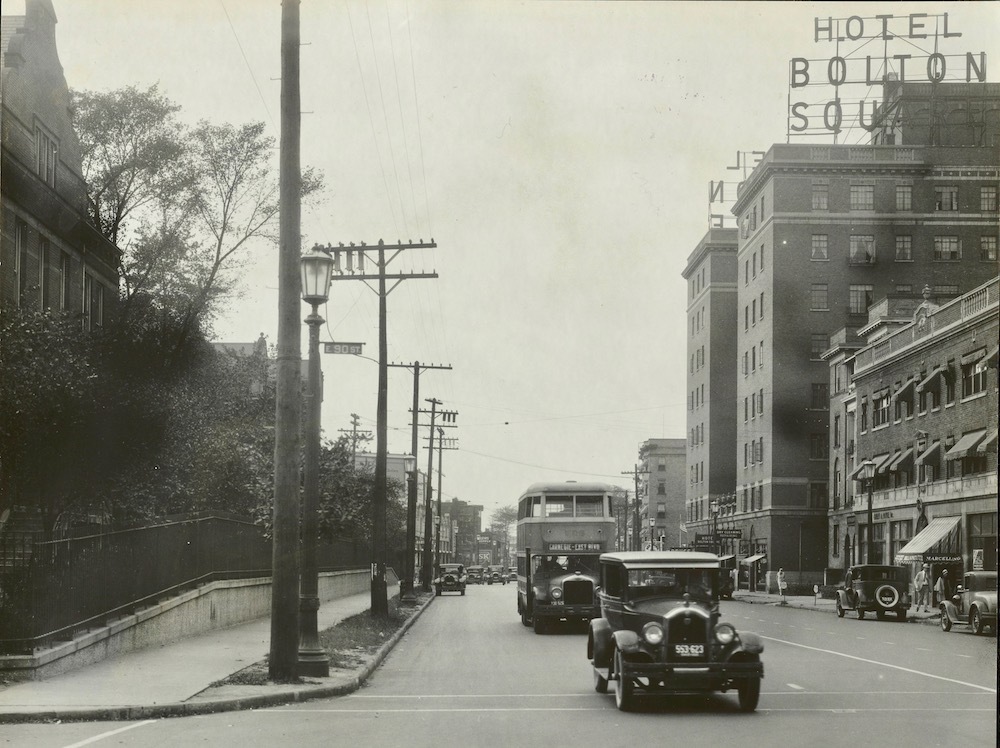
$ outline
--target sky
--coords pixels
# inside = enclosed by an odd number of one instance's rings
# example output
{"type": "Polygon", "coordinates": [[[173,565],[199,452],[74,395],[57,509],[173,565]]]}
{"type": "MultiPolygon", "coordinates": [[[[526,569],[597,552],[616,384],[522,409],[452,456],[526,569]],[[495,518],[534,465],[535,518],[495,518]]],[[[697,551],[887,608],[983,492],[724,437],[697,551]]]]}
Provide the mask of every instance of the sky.
{"type": "MultiPolygon", "coordinates": [[[[443,455],[442,494],[493,509],[514,504],[525,487],[542,480],[599,480],[631,489],[640,444],[650,438],[686,438],[686,284],[682,276],[688,258],[724,205],[710,204],[709,184],[723,180],[734,197],[739,152],[762,151],[786,140],[789,102],[801,94],[817,113],[832,87],[789,91],[790,59],[813,59],[812,73],[824,72],[836,45],[814,39],[814,18],[949,12],[950,52],[985,52],[997,62],[998,3],[528,2],[477,0],[303,0],[301,7],[302,164],[322,170],[326,189],[302,214],[303,245],[434,240],[437,248],[403,251],[390,264],[391,272],[438,273],[438,279],[406,279],[387,296],[388,361],[452,366],[420,375],[420,395],[459,415],[446,436],[457,441],[443,455]]],[[[280,0],[56,0],[58,53],[70,88],[96,90],[153,86],[179,105],[184,122],[264,122],[276,141],[280,133],[280,0]]],[[[323,436],[336,439],[358,414],[361,428],[375,432],[377,402],[378,296],[361,281],[337,281],[325,308],[322,341],[364,342],[364,357],[324,355],[323,436]]],[[[273,345],[277,339],[277,248],[259,243],[214,331],[217,341],[252,343],[262,332],[273,345]]],[[[389,368],[389,453],[409,453],[413,377],[409,369],[389,368]]],[[[419,466],[426,471],[427,418],[421,415],[419,466]]],[[[931,50],[905,41],[915,57],[931,50]]]]}

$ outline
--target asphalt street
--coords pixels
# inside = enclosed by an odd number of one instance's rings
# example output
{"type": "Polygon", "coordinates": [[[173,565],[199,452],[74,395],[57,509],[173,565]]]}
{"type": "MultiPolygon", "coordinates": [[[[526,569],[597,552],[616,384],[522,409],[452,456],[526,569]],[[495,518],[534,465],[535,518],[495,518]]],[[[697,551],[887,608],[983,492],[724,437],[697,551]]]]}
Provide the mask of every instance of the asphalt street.
{"type": "Polygon", "coordinates": [[[922,746],[996,745],[997,639],[964,632],[945,634],[931,625],[836,617],[833,613],[727,601],[722,604],[723,616],[741,630],[753,630],[765,638],[765,679],[757,713],[739,713],[735,693],[680,697],[642,703],[637,713],[618,713],[612,696],[594,693],[583,628],[576,627],[541,636],[522,626],[516,611],[515,586],[470,586],[467,596],[443,596],[433,603],[364,688],[349,696],[254,711],[138,722],[13,725],[0,727],[0,743],[28,747],[225,745],[230,746],[479,746],[663,744],[666,732],[688,746],[720,746],[746,741],[749,745],[819,746],[867,743],[922,746]]]}

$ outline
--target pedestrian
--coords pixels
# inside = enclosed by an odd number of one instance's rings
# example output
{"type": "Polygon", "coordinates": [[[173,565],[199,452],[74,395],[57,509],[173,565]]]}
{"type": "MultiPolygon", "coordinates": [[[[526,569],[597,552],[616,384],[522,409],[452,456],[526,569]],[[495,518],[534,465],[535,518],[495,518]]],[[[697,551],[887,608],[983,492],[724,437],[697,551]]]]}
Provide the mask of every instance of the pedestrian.
{"type": "Polygon", "coordinates": [[[952,594],[951,582],[948,576],[948,569],[943,569],[934,587],[937,599],[936,604],[938,604],[950,598],[952,594]]]}
{"type": "Polygon", "coordinates": [[[919,612],[922,605],[925,611],[929,611],[930,593],[930,579],[929,564],[924,563],[914,578],[914,587],[916,595],[916,611],[919,612]]]}
{"type": "Polygon", "coordinates": [[[783,568],[779,568],[777,575],[777,582],[781,597],[781,604],[787,604],[786,595],[787,583],[785,580],[785,575],[783,568]]]}

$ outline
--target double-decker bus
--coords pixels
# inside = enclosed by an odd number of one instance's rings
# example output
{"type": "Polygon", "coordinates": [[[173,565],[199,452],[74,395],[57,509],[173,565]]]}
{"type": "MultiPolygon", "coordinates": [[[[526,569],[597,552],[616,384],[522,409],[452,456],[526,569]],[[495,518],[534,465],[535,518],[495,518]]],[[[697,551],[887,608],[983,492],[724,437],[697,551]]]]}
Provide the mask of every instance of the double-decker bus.
{"type": "Polygon", "coordinates": [[[533,626],[535,633],[542,633],[557,621],[585,621],[601,615],[595,594],[598,576],[600,554],[614,549],[615,531],[612,496],[621,493],[621,489],[603,482],[565,482],[532,484],[521,496],[518,503],[517,542],[518,612],[524,625],[533,626]]]}

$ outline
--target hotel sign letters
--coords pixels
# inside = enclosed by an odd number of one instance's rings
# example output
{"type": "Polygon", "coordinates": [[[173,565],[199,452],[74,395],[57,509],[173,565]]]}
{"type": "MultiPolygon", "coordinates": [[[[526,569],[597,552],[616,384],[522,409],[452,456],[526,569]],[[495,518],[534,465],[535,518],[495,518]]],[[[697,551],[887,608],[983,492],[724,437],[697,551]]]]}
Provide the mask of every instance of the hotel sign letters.
{"type": "Polygon", "coordinates": [[[829,58],[817,60],[798,57],[791,59],[789,67],[789,134],[823,129],[837,134],[846,124],[859,126],[870,132],[878,127],[876,111],[883,101],[865,101],[863,90],[857,103],[844,101],[852,86],[868,88],[885,84],[889,80],[901,82],[959,80],[985,82],[987,70],[985,52],[946,55],[938,51],[938,41],[962,36],[960,32],[950,30],[948,14],[913,13],[905,16],[879,15],[864,17],[853,15],[846,18],[814,18],[814,43],[835,43],[835,54],[829,58]],[[808,86],[833,86],[834,98],[819,104],[798,100],[793,96],[808,86]],[[868,53],[877,44],[883,49],[881,57],[868,53]],[[923,50],[921,46],[929,38],[933,43],[932,50],[923,50]],[[901,45],[901,51],[892,53],[889,47],[894,44],[901,45]],[[815,126],[814,120],[822,121],[822,129],[815,126]]]}

